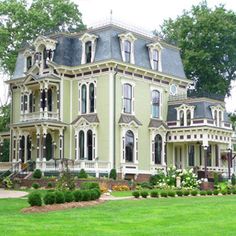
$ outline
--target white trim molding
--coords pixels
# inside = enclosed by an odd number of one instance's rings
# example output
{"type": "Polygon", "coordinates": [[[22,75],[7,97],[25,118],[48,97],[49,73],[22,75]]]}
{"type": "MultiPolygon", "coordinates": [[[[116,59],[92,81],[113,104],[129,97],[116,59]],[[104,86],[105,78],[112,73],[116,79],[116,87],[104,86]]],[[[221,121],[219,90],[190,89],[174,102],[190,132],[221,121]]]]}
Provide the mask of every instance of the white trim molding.
{"type": "Polygon", "coordinates": [[[149,56],[151,68],[154,70],[156,70],[153,62],[153,55],[155,50],[157,50],[158,54],[158,66],[157,71],[163,72],[162,71],[161,55],[161,50],[163,49],[162,45],[158,42],[153,43],[147,44],[147,45],[149,52],[149,56]]]}

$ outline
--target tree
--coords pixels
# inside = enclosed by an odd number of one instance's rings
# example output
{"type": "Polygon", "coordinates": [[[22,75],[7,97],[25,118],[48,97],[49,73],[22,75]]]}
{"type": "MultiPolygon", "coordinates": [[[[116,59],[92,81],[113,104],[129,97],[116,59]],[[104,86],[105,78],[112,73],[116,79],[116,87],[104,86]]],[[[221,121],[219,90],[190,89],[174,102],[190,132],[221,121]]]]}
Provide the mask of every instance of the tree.
{"type": "Polygon", "coordinates": [[[236,113],[230,113],[229,116],[230,120],[232,124],[233,129],[235,132],[236,126],[236,113]]]}
{"type": "Polygon", "coordinates": [[[80,12],[77,5],[69,0],[33,0],[29,6],[26,0],[0,0],[0,42],[1,40],[0,49],[0,66],[10,75],[12,75],[15,66],[18,49],[25,43],[30,42],[39,35],[52,33],[53,32],[64,32],[62,31],[76,32],[86,28],[82,21],[80,12]]]}
{"type": "Polygon", "coordinates": [[[10,106],[11,106],[9,103],[8,105],[4,105],[1,107],[0,108],[0,132],[4,131],[8,131],[9,130],[10,118],[10,106]]]}
{"type": "Polygon", "coordinates": [[[192,6],[191,11],[184,11],[182,15],[178,16],[176,20],[171,19],[165,20],[161,28],[162,34],[165,40],[174,43],[181,48],[181,54],[186,74],[187,77],[195,82],[195,88],[197,92],[209,93],[220,95],[230,95],[230,82],[236,78],[235,72],[236,68],[236,14],[232,11],[228,11],[221,5],[214,8],[213,10],[208,7],[205,1],[196,6],[192,6]]]}

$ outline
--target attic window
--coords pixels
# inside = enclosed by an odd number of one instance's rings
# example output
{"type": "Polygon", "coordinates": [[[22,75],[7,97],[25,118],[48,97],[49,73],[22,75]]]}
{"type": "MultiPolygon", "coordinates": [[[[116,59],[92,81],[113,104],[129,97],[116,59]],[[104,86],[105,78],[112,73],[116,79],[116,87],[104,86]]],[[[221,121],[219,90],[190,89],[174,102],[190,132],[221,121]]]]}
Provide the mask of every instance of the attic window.
{"type": "Polygon", "coordinates": [[[130,41],[126,40],[124,42],[124,48],[125,58],[125,62],[126,62],[130,63],[131,61],[131,45],[130,41]]]}
{"type": "Polygon", "coordinates": [[[26,60],[27,71],[28,70],[32,67],[32,56],[28,56],[26,60]]]}
{"type": "Polygon", "coordinates": [[[154,49],[156,50],[153,50],[153,56],[152,54],[153,62],[153,70],[158,70],[159,55],[159,54],[158,50],[154,49]]]}
{"type": "Polygon", "coordinates": [[[92,53],[92,43],[93,42],[90,41],[86,42],[85,47],[85,53],[86,59],[86,63],[91,63],[92,53]]]}

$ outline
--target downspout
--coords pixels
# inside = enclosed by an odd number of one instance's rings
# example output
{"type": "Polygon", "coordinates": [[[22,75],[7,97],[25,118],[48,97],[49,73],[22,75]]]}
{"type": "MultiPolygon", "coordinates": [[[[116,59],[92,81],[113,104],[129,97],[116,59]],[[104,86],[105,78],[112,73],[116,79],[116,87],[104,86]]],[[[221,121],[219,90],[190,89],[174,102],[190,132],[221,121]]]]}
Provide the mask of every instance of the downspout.
{"type": "Polygon", "coordinates": [[[113,168],[116,169],[116,77],[118,70],[117,71],[118,66],[115,67],[115,72],[113,76],[114,81],[113,86],[113,168]]]}

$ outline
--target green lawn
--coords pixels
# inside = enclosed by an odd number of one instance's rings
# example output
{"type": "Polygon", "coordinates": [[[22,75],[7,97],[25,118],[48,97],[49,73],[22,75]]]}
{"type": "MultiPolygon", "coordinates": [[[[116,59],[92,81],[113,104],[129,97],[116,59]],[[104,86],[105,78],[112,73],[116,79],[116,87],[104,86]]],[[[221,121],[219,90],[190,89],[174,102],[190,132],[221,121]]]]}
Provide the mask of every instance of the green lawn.
{"type": "Polygon", "coordinates": [[[117,197],[123,197],[132,196],[132,191],[112,191],[111,195],[117,197]]]}
{"type": "Polygon", "coordinates": [[[190,236],[197,235],[225,235],[236,235],[236,196],[221,196],[217,197],[200,197],[157,199],[128,200],[112,201],[108,202],[92,207],[38,214],[21,214],[19,210],[28,205],[26,199],[4,199],[0,200],[0,236],[6,235],[9,236],[15,235],[19,236],[36,235],[50,236],[51,235],[86,235],[105,236],[110,235],[114,236],[119,235],[125,236],[140,235],[171,235],[176,236],[181,235],[186,235],[190,236]]]}

